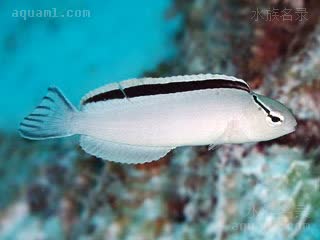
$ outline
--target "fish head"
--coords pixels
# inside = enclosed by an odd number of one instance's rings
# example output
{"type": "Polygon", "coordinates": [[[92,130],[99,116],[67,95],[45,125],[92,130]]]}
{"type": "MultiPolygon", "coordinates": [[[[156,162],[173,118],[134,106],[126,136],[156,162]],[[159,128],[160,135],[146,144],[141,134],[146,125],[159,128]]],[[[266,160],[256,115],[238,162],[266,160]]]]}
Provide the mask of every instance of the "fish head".
{"type": "Polygon", "coordinates": [[[255,117],[251,118],[252,119],[254,128],[251,134],[250,134],[253,141],[265,141],[277,138],[286,135],[295,131],[296,130],[297,122],[294,116],[290,110],[286,106],[279,102],[273,99],[254,93],[252,95],[254,103],[254,113],[255,117]]]}

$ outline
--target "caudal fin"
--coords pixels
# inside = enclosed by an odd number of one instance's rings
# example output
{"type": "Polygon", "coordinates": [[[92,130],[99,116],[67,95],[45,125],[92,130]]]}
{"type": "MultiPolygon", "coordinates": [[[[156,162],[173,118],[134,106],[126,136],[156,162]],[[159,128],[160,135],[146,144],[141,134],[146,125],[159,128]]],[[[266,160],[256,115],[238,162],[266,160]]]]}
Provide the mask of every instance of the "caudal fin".
{"type": "Polygon", "coordinates": [[[34,140],[39,140],[44,139],[64,137],[68,136],[73,135],[71,128],[72,119],[74,115],[77,111],[75,107],[70,103],[58,88],[54,87],[50,87],[46,95],[32,113],[26,117],[24,119],[20,124],[19,132],[22,137],[34,140]]]}

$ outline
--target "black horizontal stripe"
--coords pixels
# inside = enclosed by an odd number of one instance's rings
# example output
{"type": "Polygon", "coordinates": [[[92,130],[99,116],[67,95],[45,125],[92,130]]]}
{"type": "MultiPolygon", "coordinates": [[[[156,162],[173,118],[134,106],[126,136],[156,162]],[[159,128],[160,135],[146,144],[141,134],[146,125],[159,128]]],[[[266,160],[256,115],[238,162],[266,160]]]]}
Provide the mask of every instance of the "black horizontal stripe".
{"type": "Polygon", "coordinates": [[[123,93],[120,89],[115,89],[110,91],[98,94],[87,99],[83,102],[83,105],[94,102],[98,102],[103,101],[115,99],[121,99],[125,98],[124,94],[123,93]]]}
{"type": "Polygon", "coordinates": [[[113,90],[106,92],[98,94],[89,98],[84,101],[83,105],[90,103],[115,99],[122,99],[126,97],[131,98],[143,96],[149,96],[154,95],[175,93],[192,91],[210,89],[225,88],[242,90],[250,92],[249,87],[244,82],[220,79],[208,80],[197,81],[183,82],[173,82],[161,84],[160,83],[156,84],[141,85],[130,87],[123,89],[124,93],[119,89],[113,90]]]}

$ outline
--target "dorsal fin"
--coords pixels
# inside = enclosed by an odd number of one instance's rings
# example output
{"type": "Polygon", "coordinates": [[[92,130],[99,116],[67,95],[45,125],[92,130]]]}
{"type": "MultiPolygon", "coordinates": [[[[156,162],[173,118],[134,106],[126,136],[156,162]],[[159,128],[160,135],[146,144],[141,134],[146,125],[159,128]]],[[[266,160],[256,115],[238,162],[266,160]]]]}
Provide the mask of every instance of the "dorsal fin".
{"type": "Polygon", "coordinates": [[[169,77],[159,78],[149,78],[131,79],[123,81],[119,83],[111,83],[90,92],[83,97],[81,101],[81,106],[91,102],[96,102],[97,99],[103,98],[103,100],[116,99],[130,97],[130,93],[128,97],[126,94],[133,90],[137,90],[137,86],[141,86],[163,84],[175,83],[192,82],[199,82],[219,80],[221,82],[225,81],[233,83],[232,86],[224,85],[227,87],[232,87],[236,88],[238,84],[239,89],[245,90],[249,92],[250,88],[244,80],[229,76],[217,74],[201,74],[197,75],[190,75],[169,77]],[[98,97],[102,94],[103,96],[98,97]]]}

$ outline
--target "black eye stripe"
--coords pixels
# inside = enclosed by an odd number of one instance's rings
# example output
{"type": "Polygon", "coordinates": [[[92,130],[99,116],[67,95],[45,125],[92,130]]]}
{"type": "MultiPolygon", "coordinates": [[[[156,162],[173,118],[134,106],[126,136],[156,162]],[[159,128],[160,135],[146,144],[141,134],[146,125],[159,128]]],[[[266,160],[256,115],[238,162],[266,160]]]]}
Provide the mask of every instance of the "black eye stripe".
{"type": "Polygon", "coordinates": [[[269,117],[270,114],[270,110],[257,99],[259,98],[255,95],[253,95],[253,98],[256,103],[266,112],[269,117]]]}
{"type": "Polygon", "coordinates": [[[271,112],[263,103],[259,101],[257,96],[255,95],[253,95],[253,98],[256,103],[266,112],[267,116],[271,118],[271,121],[276,123],[277,122],[282,122],[283,120],[279,117],[271,114],[271,112]]]}

